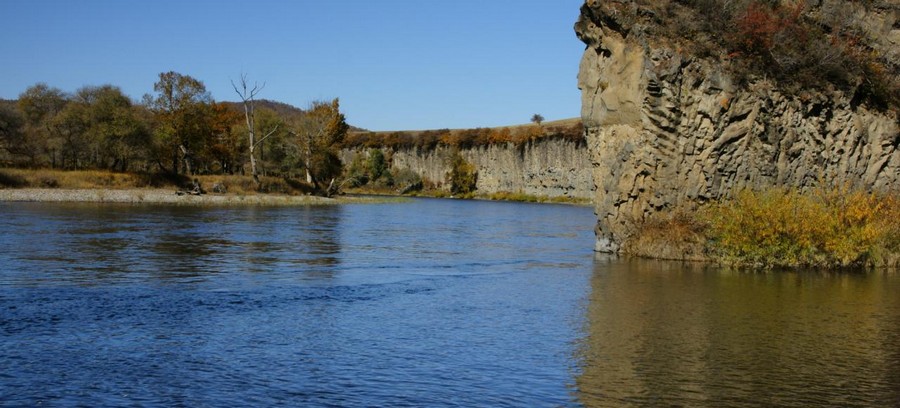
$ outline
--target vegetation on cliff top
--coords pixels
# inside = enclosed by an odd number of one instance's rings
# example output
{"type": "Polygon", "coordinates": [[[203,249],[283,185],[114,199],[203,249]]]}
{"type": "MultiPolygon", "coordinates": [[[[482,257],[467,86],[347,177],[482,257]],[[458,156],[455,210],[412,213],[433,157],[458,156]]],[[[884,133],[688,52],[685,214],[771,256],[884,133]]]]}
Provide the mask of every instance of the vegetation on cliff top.
{"type": "Polygon", "coordinates": [[[580,119],[570,119],[547,123],[493,128],[452,129],[443,129],[420,131],[368,132],[352,132],[345,138],[344,147],[351,148],[378,148],[431,150],[440,145],[456,148],[469,148],[511,143],[521,147],[530,142],[545,139],[559,139],[568,140],[580,145],[585,144],[582,124],[580,119]]]}
{"type": "Polygon", "coordinates": [[[592,15],[625,32],[643,32],[657,41],[671,41],[675,47],[693,55],[717,58],[740,80],[763,77],[776,80],[788,90],[801,95],[809,89],[824,90],[833,87],[852,95],[855,103],[865,103],[877,109],[898,109],[900,105],[900,62],[896,48],[883,38],[884,24],[890,25],[897,10],[897,2],[876,0],[856,1],[749,0],[637,0],[633,2],[602,1],[603,10],[592,15]],[[887,17],[881,25],[870,17],[880,14],[887,17]]]}

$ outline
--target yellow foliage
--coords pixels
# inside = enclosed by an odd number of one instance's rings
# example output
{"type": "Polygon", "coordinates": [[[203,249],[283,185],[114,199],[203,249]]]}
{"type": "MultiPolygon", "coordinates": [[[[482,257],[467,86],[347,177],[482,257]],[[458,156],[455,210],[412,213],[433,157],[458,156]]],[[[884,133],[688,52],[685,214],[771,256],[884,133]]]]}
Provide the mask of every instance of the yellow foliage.
{"type": "Polygon", "coordinates": [[[708,233],[714,251],[727,263],[772,267],[779,266],[810,266],[839,267],[883,265],[892,263],[891,259],[896,253],[900,239],[900,207],[896,196],[853,191],[845,187],[805,194],[786,189],[774,189],[758,192],[747,190],[739,192],[730,200],[710,206],[703,212],[710,225],[708,233]]]}

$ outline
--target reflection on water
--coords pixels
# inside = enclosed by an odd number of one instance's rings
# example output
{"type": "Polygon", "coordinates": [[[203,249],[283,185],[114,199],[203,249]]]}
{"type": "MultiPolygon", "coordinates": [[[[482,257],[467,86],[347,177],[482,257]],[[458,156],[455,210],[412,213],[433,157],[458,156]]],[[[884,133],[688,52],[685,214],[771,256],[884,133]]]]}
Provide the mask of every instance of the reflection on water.
{"type": "Polygon", "coordinates": [[[583,370],[576,380],[580,400],[587,406],[842,406],[900,406],[900,276],[879,274],[863,275],[800,273],[753,274],[724,271],[715,268],[669,262],[600,260],[596,262],[588,311],[587,333],[578,355],[583,370]]]}
{"type": "Polygon", "coordinates": [[[118,406],[123,405],[178,406],[609,406],[900,406],[900,276],[797,273],[749,274],[679,263],[593,258],[592,210],[579,207],[443,200],[415,200],[402,204],[322,207],[278,207],[202,208],[124,205],[0,204],[0,376],[0,405],[118,406]]]}
{"type": "Polygon", "coordinates": [[[14,244],[14,256],[4,260],[4,283],[52,283],[75,282],[91,285],[149,279],[179,282],[203,282],[224,275],[249,272],[293,272],[318,278],[330,276],[341,261],[340,224],[343,208],[339,206],[293,208],[289,211],[277,211],[263,207],[247,207],[240,210],[158,206],[149,211],[146,207],[122,206],[100,206],[80,204],[52,204],[33,207],[14,205],[15,218],[5,221],[14,229],[21,229],[33,235],[18,238],[14,244]]]}
{"type": "Polygon", "coordinates": [[[21,406],[463,406],[516,407],[577,405],[572,392],[575,344],[583,324],[583,309],[592,270],[592,214],[589,208],[563,206],[424,199],[399,204],[322,207],[268,207],[200,208],[157,206],[35,204],[0,204],[0,367],[0,405],[21,406]]]}

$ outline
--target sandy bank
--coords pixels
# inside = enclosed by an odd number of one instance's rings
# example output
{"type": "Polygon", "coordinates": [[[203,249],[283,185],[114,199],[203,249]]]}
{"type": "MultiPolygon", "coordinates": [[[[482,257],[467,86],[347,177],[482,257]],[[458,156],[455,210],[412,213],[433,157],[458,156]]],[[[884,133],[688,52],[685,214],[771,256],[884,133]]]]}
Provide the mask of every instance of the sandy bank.
{"type": "Polygon", "coordinates": [[[173,189],[48,189],[25,188],[23,189],[0,189],[0,202],[85,202],[110,203],[155,204],[198,205],[309,205],[336,204],[358,202],[358,199],[342,197],[335,199],[313,196],[295,196],[268,194],[252,195],[206,194],[200,196],[188,195],[177,195],[173,189]]]}

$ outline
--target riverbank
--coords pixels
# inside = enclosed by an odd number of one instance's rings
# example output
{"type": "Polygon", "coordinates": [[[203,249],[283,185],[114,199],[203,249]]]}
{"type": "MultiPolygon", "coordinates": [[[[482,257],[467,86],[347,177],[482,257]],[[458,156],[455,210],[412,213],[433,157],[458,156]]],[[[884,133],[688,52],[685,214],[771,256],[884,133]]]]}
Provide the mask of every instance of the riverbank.
{"type": "Polygon", "coordinates": [[[900,268],[900,196],[896,193],[874,193],[844,188],[822,188],[804,192],[786,188],[771,188],[758,191],[741,190],[728,199],[715,201],[703,206],[662,211],[652,215],[634,229],[622,243],[621,252],[633,256],[662,259],[713,262],[718,264],[750,268],[754,270],[811,268],[816,269],[833,269],[900,268]]]}
{"type": "Polygon", "coordinates": [[[328,198],[316,196],[302,195],[262,194],[249,195],[239,194],[205,194],[201,195],[179,194],[173,189],[61,189],[40,188],[23,188],[19,189],[0,189],[0,202],[74,202],[97,203],[154,204],[191,205],[322,205],[369,202],[377,201],[369,198],[349,197],[328,198]]]}
{"type": "Polygon", "coordinates": [[[580,206],[592,206],[591,200],[577,197],[532,195],[521,193],[516,193],[502,192],[487,194],[472,193],[460,196],[454,196],[445,190],[432,188],[412,191],[407,193],[400,193],[393,189],[389,188],[372,188],[366,185],[365,187],[349,188],[342,191],[351,195],[394,197],[398,198],[403,197],[441,198],[456,199],[465,199],[489,201],[501,201],[550,204],[566,204],[580,206]]]}

